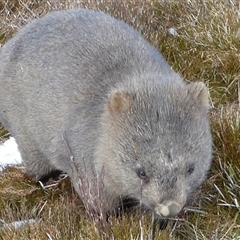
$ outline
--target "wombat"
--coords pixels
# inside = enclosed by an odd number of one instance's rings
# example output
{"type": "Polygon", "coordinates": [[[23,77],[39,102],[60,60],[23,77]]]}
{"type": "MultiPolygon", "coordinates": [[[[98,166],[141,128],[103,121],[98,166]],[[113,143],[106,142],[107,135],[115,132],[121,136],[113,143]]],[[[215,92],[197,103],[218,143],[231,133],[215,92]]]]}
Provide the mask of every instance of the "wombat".
{"type": "Polygon", "coordinates": [[[208,91],[203,83],[186,83],[181,76],[174,72],[160,53],[143,38],[141,34],[125,23],[101,12],[84,9],[74,9],[53,12],[27,25],[1,48],[0,59],[0,121],[16,140],[28,174],[37,180],[54,170],[60,170],[68,174],[75,189],[81,198],[89,197],[89,202],[96,208],[91,198],[97,183],[102,182],[102,194],[103,212],[111,212],[126,197],[139,201],[143,207],[153,211],[159,218],[167,218],[176,216],[184,206],[189,195],[201,185],[211,165],[212,143],[208,115],[208,91]]]}

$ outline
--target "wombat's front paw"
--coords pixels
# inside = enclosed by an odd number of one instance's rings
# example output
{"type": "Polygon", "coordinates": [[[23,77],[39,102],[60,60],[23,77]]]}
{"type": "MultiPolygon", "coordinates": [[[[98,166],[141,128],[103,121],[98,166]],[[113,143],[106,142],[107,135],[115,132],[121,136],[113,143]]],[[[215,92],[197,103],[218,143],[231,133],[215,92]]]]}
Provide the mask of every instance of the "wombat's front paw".
{"type": "Polygon", "coordinates": [[[44,184],[48,183],[50,181],[57,181],[63,178],[63,175],[66,175],[60,170],[56,170],[58,169],[54,170],[53,170],[47,174],[43,175],[39,180],[40,181],[44,184]]]}

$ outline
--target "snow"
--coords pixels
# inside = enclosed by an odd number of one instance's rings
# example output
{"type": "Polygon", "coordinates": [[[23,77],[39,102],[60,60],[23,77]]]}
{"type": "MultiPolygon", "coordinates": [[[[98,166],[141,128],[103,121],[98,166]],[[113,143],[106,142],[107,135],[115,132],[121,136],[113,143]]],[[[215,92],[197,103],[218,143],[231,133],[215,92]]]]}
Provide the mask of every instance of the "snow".
{"type": "Polygon", "coordinates": [[[22,162],[21,156],[18,150],[18,147],[14,138],[12,137],[10,137],[10,139],[1,144],[0,145],[0,173],[3,169],[3,168],[10,165],[11,166],[19,164],[23,163],[22,162]]]}

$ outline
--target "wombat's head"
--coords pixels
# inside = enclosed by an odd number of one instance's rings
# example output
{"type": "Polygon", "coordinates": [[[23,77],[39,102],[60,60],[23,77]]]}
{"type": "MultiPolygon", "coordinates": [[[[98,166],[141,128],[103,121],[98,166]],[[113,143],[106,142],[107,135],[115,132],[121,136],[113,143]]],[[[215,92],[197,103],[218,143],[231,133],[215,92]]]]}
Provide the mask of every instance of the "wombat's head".
{"type": "Polygon", "coordinates": [[[97,169],[104,168],[104,179],[106,190],[110,196],[126,196],[136,199],[144,206],[152,210],[160,217],[174,217],[179,213],[185,204],[190,193],[200,186],[204,179],[210,167],[212,150],[211,141],[211,136],[208,117],[208,91],[203,83],[194,83],[187,85],[173,82],[171,83],[157,83],[150,86],[146,83],[141,86],[129,86],[126,88],[118,88],[112,91],[106,104],[102,120],[102,134],[97,152],[96,161],[97,169]]]}

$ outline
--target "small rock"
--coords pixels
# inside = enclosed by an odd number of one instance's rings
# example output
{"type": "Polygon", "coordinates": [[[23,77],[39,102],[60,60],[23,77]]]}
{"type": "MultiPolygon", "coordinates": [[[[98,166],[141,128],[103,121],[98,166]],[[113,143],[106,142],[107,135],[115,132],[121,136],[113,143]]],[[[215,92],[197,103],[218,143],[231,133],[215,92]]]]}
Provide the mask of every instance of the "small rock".
{"type": "Polygon", "coordinates": [[[169,28],[168,31],[169,34],[173,36],[177,36],[178,35],[177,31],[173,28],[169,28]]]}

